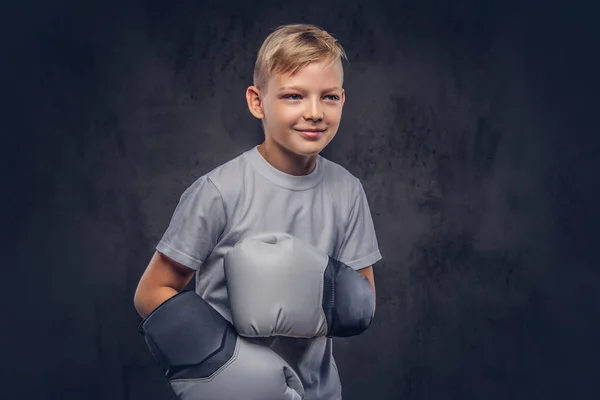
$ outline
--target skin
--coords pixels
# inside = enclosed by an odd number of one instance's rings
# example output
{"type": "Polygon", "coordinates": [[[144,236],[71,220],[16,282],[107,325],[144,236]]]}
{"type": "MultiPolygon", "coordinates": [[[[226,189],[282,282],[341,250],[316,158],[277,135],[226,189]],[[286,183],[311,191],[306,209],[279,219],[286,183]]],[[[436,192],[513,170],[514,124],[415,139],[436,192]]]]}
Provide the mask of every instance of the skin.
{"type": "MultiPolygon", "coordinates": [[[[270,78],[263,93],[256,87],[251,85],[246,92],[247,101],[250,112],[257,118],[262,120],[266,139],[259,145],[258,150],[265,160],[281,171],[291,175],[299,176],[308,174],[314,170],[318,155],[335,136],[340,124],[345,97],[343,86],[343,75],[341,63],[328,67],[322,62],[315,62],[303,68],[293,75],[276,75],[270,78]],[[300,134],[299,130],[311,128],[326,129],[317,139],[307,139],[300,134]],[[292,86],[297,88],[288,89],[292,86]]],[[[194,276],[195,271],[178,263],[156,250],[138,284],[134,298],[134,305],[139,315],[144,318],[165,301],[182,291],[194,276]]],[[[368,279],[375,294],[375,286],[372,265],[357,271],[368,279]]]]}
{"type": "Polygon", "coordinates": [[[185,266],[178,263],[159,252],[156,250],[140,280],[134,296],[134,305],[140,317],[144,318],[148,315],[161,304],[182,291],[194,276],[195,271],[185,266]]]}
{"type": "Polygon", "coordinates": [[[345,97],[342,68],[340,62],[328,68],[324,62],[310,64],[292,75],[276,74],[270,78],[263,92],[253,85],[248,88],[246,94],[249,110],[257,118],[262,120],[265,136],[265,140],[259,145],[258,150],[269,163],[281,171],[293,175],[306,175],[314,169],[318,155],[335,136],[339,128],[345,97]],[[303,138],[298,131],[310,128],[327,129],[317,140],[303,138]]]}

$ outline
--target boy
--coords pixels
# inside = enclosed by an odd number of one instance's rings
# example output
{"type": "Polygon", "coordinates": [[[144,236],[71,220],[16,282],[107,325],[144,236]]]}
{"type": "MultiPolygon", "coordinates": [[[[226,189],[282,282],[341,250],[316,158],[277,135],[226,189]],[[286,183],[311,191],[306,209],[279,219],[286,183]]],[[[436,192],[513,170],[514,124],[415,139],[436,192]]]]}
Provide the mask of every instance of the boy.
{"type": "MultiPolygon", "coordinates": [[[[381,258],[367,199],[360,181],[345,169],[318,155],[336,134],[339,127],[344,101],[342,58],[347,59],[342,47],[331,35],[316,26],[299,24],[281,26],[267,37],[258,54],[254,72],[254,85],[247,88],[246,97],[250,112],[262,121],[265,137],[264,142],[196,180],[182,195],[169,225],[139,283],[134,302],[140,316],[145,317],[165,301],[183,290],[195,274],[198,295],[231,322],[231,316],[223,265],[224,255],[237,243],[250,234],[271,231],[281,231],[294,235],[358,271],[367,278],[375,292],[372,265],[381,258]]],[[[341,384],[332,351],[332,338],[301,339],[286,337],[270,337],[258,339],[290,364],[301,379],[307,400],[341,400],[341,384]]]]}

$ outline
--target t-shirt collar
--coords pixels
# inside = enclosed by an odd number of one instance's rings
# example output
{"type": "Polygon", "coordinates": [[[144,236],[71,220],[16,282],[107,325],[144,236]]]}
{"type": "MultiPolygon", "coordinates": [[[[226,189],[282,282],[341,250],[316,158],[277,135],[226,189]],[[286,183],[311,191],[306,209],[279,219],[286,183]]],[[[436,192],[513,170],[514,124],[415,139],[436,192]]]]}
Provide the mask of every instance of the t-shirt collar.
{"type": "Polygon", "coordinates": [[[252,166],[257,169],[261,175],[275,184],[290,190],[306,190],[312,188],[322,181],[322,157],[318,154],[316,161],[316,165],[313,171],[306,175],[298,176],[288,174],[277,169],[265,160],[258,150],[258,146],[256,146],[244,153],[245,158],[249,161],[252,166]]]}

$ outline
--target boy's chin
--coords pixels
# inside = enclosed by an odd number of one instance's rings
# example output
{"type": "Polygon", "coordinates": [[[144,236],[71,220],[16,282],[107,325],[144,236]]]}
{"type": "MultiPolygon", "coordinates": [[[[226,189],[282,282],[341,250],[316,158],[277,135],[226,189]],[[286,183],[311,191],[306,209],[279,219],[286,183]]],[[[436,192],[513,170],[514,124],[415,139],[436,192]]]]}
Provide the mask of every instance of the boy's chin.
{"type": "Polygon", "coordinates": [[[324,137],[319,140],[310,141],[306,140],[300,138],[300,140],[294,140],[291,144],[292,150],[296,153],[300,155],[307,156],[313,156],[317,155],[325,148],[328,142],[324,137]]]}
{"type": "Polygon", "coordinates": [[[277,141],[273,142],[278,144],[276,145],[285,152],[289,152],[298,156],[307,157],[317,156],[324,149],[329,142],[325,140],[308,141],[301,138],[293,138],[292,140],[282,141],[277,141]]]}
{"type": "Polygon", "coordinates": [[[323,150],[325,146],[320,143],[311,143],[307,144],[306,143],[302,144],[296,145],[290,149],[295,153],[302,156],[315,156],[319,154],[323,150]]]}

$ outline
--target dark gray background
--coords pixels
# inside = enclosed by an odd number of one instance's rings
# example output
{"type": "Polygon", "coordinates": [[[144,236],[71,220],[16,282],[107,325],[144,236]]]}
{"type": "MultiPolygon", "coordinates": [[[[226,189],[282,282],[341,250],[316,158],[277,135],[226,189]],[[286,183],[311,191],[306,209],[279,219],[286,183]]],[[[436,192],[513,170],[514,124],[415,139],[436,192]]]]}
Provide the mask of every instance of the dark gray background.
{"type": "Polygon", "coordinates": [[[3,251],[0,394],[3,399],[104,399],[108,400],[175,399],[136,331],[139,320],[133,306],[134,289],[184,189],[201,175],[261,141],[260,123],[247,111],[244,94],[251,81],[256,52],[267,34],[279,24],[305,22],[320,25],[337,37],[346,48],[351,63],[345,65],[347,98],[339,134],[323,153],[358,176],[366,189],[384,259],[374,267],[379,298],[376,321],[364,335],[334,343],[346,399],[598,399],[599,350],[598,187],[598,33],[597,10],[580,2],[487,1],[285,2],[157,1],[62,1],[5,3],[1,20],[2,68],[3,251]]]}

